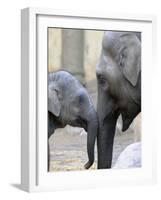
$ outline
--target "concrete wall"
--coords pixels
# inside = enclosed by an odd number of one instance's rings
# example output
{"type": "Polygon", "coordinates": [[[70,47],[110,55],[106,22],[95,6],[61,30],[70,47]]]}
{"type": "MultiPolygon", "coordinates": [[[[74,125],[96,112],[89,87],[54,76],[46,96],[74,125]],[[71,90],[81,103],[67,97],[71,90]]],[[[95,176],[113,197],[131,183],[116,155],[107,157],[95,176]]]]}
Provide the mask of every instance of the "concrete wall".
{"type": "Polygon", "coordinates": [[[84,65],[86,76],[86,80],[88,81],[96,78],[96,76],[95,69],[100,56],[102,44],[102,40],[104,32],[102,31],[90,31],[86,30],[85,33],[85,38],[84,55],[84,65]]]}
{"type": "MultiPolygon", "coordinates": [[[[77,70],[79,74],[83,72],[84,74],[84,81],[81,80],[81,82],[87,82],[96,78],[95,72],[96,66],[97,63],[100,55],[101,49],[102,38],[104,33],[103,31],[83,30],[71,30],[72,33],[70,33],[70,29],[65,29],[49,28],[48,31],[48,63],[49,71],[54,71],[63,68],[65,68],[70,71],[76,73],[76,77],[77,75],[77,70]],[[68,40],[78,41],[82,41],[82,44],[71,44],[66,41],[70,41],[68,40]],[[74,32],[78,35],[77,38],[76,38],[69,36],[74,33],[74,32]],[[68,34],[69,33],[63,33],[67,30],[69,30],[70,35],[68,34]],[[79,52],[80,57],[79,55],[78,57],[78,50],[79,52]],[[77,46],[77,49],[74,47],[77,46]],[[68,67],[67,65],[69,65],[69,69],[68,67]],[[82,51],[83,48],[83,53],[82,51]],[[72,65],[73,62],[73,67],[72,65]],[[65,34],[65,38],[64,35],[65,34]]],[[[79,75],[78,75],[77,79],[81,79],[79,75]]]]}

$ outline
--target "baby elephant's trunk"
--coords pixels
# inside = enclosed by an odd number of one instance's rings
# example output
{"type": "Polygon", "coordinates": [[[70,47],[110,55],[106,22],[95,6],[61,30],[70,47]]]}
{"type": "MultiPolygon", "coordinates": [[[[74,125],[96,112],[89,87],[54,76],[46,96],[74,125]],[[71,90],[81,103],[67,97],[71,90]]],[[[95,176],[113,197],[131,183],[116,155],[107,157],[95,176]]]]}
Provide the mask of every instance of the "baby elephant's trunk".
{"type": "Polygon", "coordinates": [[[98,121],[96,111],[95,112],[94,107],[92,107],[92,109],[88,112],[87,117],[87,147],[88,157],[89,161],[86,163],[84,167],[87,169],[91,167],[94,161],[94,151],[95,143],[97,135],[98,129],[98,121]]]}

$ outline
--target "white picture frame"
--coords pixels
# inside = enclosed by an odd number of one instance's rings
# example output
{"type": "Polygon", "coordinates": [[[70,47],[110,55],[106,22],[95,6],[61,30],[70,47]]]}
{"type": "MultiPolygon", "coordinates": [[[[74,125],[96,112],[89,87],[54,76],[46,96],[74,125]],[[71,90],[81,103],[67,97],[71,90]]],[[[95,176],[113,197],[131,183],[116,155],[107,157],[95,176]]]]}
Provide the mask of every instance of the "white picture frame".
{"type": "Polygon", "coordinates": [[[142,184],[151,184],[156,182],[156,166],[155,133],[150,138],[149,135],[152,130],[152,123],[154,119],[151,114],[152,112],[152,103],[151,98],[148,92],[152,86],[149,82],[151,75],[150,67],[155,67],[156,35],[156,21],[155,16],[149,15],[112,14],[110,13],[92,13],[76,11],[69,11],[38,8],[26,8],[22,10],[21,21],[21,45],[22,49],[21,60],[21,120],[21,179],[21,187],[23,190],[31,192],[36,191],[51,191],[69,189],[80,189],[113,186],[125,184],[131,185],[142,184]],[[42,117],[41,113],[44,113],[47,108],[47,74],[46,61],[47,53],[46,44],[47,42],[45,29],[49,27],[83,28],[105,30],[117,30],[140,31],[142,32],[142,64],[143,68],[142,79],[142,96],[144,97],[142,101],[142,116],[143,120],[142,127],[142,131],[148,133],[143,135],[143,150],[142,154],[143,158],[143,165],[140,169],[111,170],[96,170],[76,172],[70,172],[48,173],[46,160],[47,152],[47,133],[42,136],[41,131],[47,131],[47,114],[42,117]],[[41,95],[38,93],[41,87],[41,95]],[[41,56],[41,63],[39,59],[41,56]]]}

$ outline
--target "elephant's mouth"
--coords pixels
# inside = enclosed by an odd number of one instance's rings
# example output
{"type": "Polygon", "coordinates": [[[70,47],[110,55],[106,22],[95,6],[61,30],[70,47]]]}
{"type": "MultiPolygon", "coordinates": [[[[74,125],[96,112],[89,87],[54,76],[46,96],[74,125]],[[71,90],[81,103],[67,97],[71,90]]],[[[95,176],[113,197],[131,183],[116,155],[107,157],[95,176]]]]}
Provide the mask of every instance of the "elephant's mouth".
{"type": "Polygon", "coordinates": [[[122,116],[122,122],[123,120],[122,127],[122,132],[126,131],[129,127],[133,120],[133,119],[128,118],[124,119],[123,118],[122,116]]]}
{"type": "Polygon", "coordinates": [[[71,121],[66,122],[66,124],[70,125],[74,127],[80,127],[85,129],[86,131],[87,129],[87,121],[81,118],[77,118],[77,119],[71,122],[71,121]]]}
{"type": "Polygon", "coordinates": [[[123,132],[127,130],[133,121],[135,117],[136,117],[139,112],[140,114],[141,109],[140,111],[140,107],[135,104],[134,103],[131,107],[131,109],[126,110],[122,110],[121,112],[122,120],[123,124],[122,122],[122,130],[123,132]]]}

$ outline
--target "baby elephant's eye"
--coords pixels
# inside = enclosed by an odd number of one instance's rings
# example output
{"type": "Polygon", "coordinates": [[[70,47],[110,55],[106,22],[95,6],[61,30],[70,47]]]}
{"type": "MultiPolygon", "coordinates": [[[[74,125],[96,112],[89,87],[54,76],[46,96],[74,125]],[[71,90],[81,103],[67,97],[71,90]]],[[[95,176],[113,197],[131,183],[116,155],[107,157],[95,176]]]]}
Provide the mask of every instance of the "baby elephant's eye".
{"type": "Polygon", "coordinates": [[[75,99],[74,100],[73,104],[76,103],[77,107],[79,105],[80,106],[85,104],[87,98],[86,93],[82,92],[84,91],[79,91],[78,94],[77,94],[75,99]]]}
{"type": "Polygon", "coordinates": [[[84,100],[84,95],[80,94],[82,95],[79,95],[79,104],[83,104],[84,100]]]}

